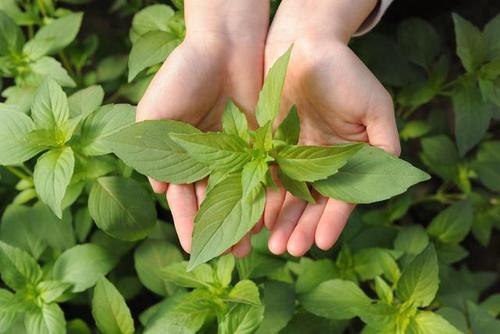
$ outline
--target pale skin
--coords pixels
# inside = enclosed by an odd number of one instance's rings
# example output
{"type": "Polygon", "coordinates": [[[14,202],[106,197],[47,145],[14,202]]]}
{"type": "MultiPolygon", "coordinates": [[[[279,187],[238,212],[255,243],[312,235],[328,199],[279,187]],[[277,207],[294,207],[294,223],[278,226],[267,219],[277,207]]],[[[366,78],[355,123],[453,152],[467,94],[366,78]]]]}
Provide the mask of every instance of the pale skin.
{"type": "MultiPolygon", "coordinates": [[[[254,109],[262,83],[263,75],[281,54],[294,45],[288,69],[278,123],[284,118],[292,104],[297,105],[301,124],[300,144],[321,145],[360,141],[367,142],[398,156],[401,152],[391,96],[347,45],[350,38],[376,5],[376,0],[357,1],[343,0],[283,0],[270,28],[268,27],[269,3],[264,0],[215,1],[185,0],[185,14],[187,31],[186,40],[170,56],[155,77],[138,107],[138,120],[163,118],[186,121],[204,130],[219,130],[224,101],[231,96],[246,114],[250,124],[255,125],[254,109]]],[[[270,230],[269,248],[272,253],[281,254],[287,251],[293,256],[303,256],[314,244],[325,250],[333,247],[355,205],[315,195],[316,204],[308,204],[281,189],[268,191],[263,220],[253,229],[254,234],[264,225],[270,230]]],[[[204,195],[205,181],[190,185],[169,185],[150,180],[155,192],[165,192],[171,209],[179,239],[184,250],[190,251],[194,217],[204,195]]],[[[231,249],[236,256],[245,256],[250,250],[250,237],[247,236],[231,249]]]]}

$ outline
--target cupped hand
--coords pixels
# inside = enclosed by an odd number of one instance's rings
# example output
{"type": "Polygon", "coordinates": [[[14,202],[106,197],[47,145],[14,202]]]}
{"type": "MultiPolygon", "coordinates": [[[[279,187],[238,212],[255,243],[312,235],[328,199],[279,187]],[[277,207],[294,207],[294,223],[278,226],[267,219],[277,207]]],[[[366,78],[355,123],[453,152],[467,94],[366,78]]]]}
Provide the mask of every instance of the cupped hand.
{"type": "MultiPolygon", "coordinates": [[[[400,146],[391,96],[362,62],[349,48],[346,41],[333,35],[309,30],[307,34],[301,29],[304,25],[302,14],[280,7],[269,32],[265,53],[265,64],[268,69],[279,56],[286,52],[290,45],[294,43],[287,74],[278,122],[285,117],[291,105],[297,106],[301,124],[300,143],[308,145],[329,145],[350,142],[366,142],[379,147],[395,155],[400,155],[400,146]]],[[[333,246],[345,225],[354,205],[314,194],[316,198],[316,204],[309,204],[282,190],[268,190],[264,219],[265,226],[272,231],[269,241],[269,249],[276,254],[281,254],[286,251],[295,256],[302,256],[315,244],[320,248],[326,250],[333,246]]]]}
{"type": "MultiPolygon", "coordinates": [[[[152,119],[172,119],[187,122],[205,131],[214,131],[220,128],[222,112],[227,98],[231,97],[235,102],[247,115],[250,123],[255,123],[253,113],[262,82],[263,64],[263,51],[267,26],[264,25],[262,34],[249,38],[241,38],[236,45],[224,33],[204,34],[198,38],[198,34],[188,34],[183,43],[170,55],[152,81],[137,108],[137,121],[152,119]]],[[[206,180],[190,184],[168,184],[150,180],[153,190],[158,193],[165,193],[170,207],[176,229],[181,245],[186,252],[190,253],[194,218],[205,195],[206,180]]],[[[231,249],[236,256],[245,256],[250,250],[250,239],[248,235],[231,249]]]]}

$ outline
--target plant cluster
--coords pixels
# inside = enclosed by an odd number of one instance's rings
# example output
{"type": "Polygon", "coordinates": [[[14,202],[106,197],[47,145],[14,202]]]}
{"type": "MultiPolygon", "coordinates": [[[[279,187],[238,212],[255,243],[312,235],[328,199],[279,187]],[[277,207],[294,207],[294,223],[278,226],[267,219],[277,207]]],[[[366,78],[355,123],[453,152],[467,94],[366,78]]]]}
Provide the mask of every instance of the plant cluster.
{"type": "Polygon", "coordinates": [[[381,29],[352,41],[351,47],[390,91],[394,98],[404,155],[401,160],[363,143],[328,147],[299,145],[300,123],[295,109],[273,130],[290,51],[278,60],[263,86],[256,112],[259,127],[252,131],[235,103],[227,101],[221,131],[204,133],[187,124],[169,120],[135,123],[135,105],[161,64],[185,36],[182,0],[170,1],[171,5],[148,0],[115,0],[111,4],[90,0],[1,0],[0,5],[0,75],[2,79],[0,117],[0,333],[218,333],[409,333],[414,334],[499,333],[500,297],[498,293],[498,248],[500,221],[500,145],[498,127],[500,116],[500,16],[477,16],[481,29],[458,14],[447,12],[429,22],[419,18],[407,18],[398,23],[397,29],[381,29]],[[272,255],[267,249],[268,234],[264,231],[253,237],[251,255],[241,259],[221,254],[251,229],[262,213],[266,187],[274,186],[268,170],[276,167],[281,185],[296,196],[314,202],[311,191],[352,203],[374,203],[357,207],[335,248],[326,252],[314,249],[302,258],[272,255]],[[180,250],[164,196],[153,194],[143,174],[171,183],[193,182],[208,176],[208,192],[196,219],[191,259],[180,250]]]}

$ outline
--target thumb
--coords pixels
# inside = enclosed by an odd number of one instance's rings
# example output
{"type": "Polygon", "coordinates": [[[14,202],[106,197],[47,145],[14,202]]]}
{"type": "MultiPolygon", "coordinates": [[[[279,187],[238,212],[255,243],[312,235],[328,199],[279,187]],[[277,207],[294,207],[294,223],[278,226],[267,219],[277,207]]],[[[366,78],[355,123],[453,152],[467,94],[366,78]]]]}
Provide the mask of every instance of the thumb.
{"type": "Polygon", "coordinates": [[[398,156],[401,154],[401,149],[397,127],[394,112],[392,100],[389,95],[384,101],[376,106],[367,116],[365,124],[369,143],[374,146],[378,147],[391,154],[398,156]]]}

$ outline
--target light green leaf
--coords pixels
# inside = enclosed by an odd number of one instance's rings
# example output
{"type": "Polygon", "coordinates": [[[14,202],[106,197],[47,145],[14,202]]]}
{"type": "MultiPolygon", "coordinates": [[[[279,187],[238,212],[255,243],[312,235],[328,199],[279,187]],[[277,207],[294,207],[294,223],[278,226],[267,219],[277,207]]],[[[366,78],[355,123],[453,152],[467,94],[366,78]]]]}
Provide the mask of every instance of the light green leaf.
{"type": "Polygon", "coordinates": [[[36,93],[36,88],[28,87],[11,86],[2,91],[1,95],[6,98],[5,104],[9,105],[13,105],[17,107],[20,111],[24,113],[28,113],[31,107],[34,97],[36,93]]]}
{"type": "Polygon", "coordinates": [[[162,269],[162,276],[164,279],[182,287],[193,288],[201,288],[206,287],[213,283],[214,279],[213,269],[207,264],[201,264],[196,268],[191,271],[187,271],[188,264],[185,260],[183,262],[172,264],[162,269]]]}
{"type": "Polygon", "coordinates": [[[416,316],[411,319],[407,332],[409,334],[432,334],[436,333],[445,334],[461,334],[463,333],[451,325],[448,321],[439,315],[435,313],[428,311],[420,311],[416,316]]]}
{"type": "Polygon", "coordinates": [[[228,99],[226,103],[222,119],[222,123],[223,129],[225,133],[238,136],[247,142],[249,140],[248,127],[247,120],[245,114],[241,112],[231,99],[228,99]]]}
{"type": "Polygon", "coordinates": [[[241,186],[241,174],[232,174],[215,186],[212,191],[208,193],[199,210],[195,218],[195,223],[193,235],[193,245],[188,270],[191,270],[200,264],[206,262],[215,257],[221,254],[239,241],[246,234],[251,230],[260,218],[264,210],[265,198],[264,187],[255,188],[254,193],[242,199],[243,194],[241,186]]]}
{"type": "Polygon", "coordinates": [[[371,302],[370,298],[353,282],[338,279],[334,279],[322,283],[312,290],[304,294],[300,298],[302,304],[307,311],[316,315],[330,319],[338,320],[343,319],[350,319],[366,312],[371,302]]]}
{"type": "Polygon", "coordinates": [[[272,136],[272,125],[269,121],[267,124],[263,126],[258,128],[255,132],[254,149],[262,150],[263,152],[267,152],[271,151],[273,145],[272,136]]]}
{"type": "Polygon", "coordinates": [[[191,183],[199,180],[208,175],[209,171],[205,164],[201,164],[189,156],[186,151],[170,139],[170,134],[177,133],[197,133],[200,131],[187,124],[175,121],[161,120],[163,121],[146,121],[134,124],[124,129],[112,136],[107,137],[105,141],[109,143],[109,147],[119,158],[139,172],[151,177],[157,180],[172,183],[191,183]]]}
{"type": "Polygon", "coordinates": [[[78,318],[68,321],[67,326],[67,334],[92,334],[91,330],[87,324],[81,319],[78,318]]]}
{"type": "Polygon", "coordinates": [[[180,41],[177,36],[171,33],[162,31],[151,31],[139,37],[137,41],[133,45],[129,57],[128,68],[129,66],[128,81],[130,82],[143,70],[153,65],[163,62],[174,49],[179,45],[180,41]]]}
{"type": "Polygon", "coordinates": [[[224,256],[223,256],[218,259],[215,265],[215,273],[217,281],[223,286],[226,287],[231,283],[232,275],[235,265],[235,260],[233,255],[229,254],[224,256]]]}
{"type": "Polygon", "coordinates": [[[34,99],[31,115],[37,126],[37,128],[48,129],[61,128],[69,119],[69,110],[68,101],[66,95],[61,88],[55,81],[48,79],[40,86],[34,99]]]}
{"type": "Polygon", "coordinates": [[[399,298],[404,301],[409,301],[413,302],[415,306],[419,306],[424,307],[429,305],[434,299],[439,286],[438,265],[436,253],[433,245],[429,245],[423,252],[416,256],[416,258],[404,269],[397,285],[396,292],[399,298]]]}
{"type": "Polygon", "coordinates": [[[411,225],[402,228],[394,241],[394,249],[399,250],[411,255],[416,255],[422,252],[426,248],[429,243],[429,238],[424,228],[420,225],[411,225]]]}
{"type": "Polygon", "coordinates": [[[296,106],[294,104],[286,117],[276,130],[274,135],[274,139],[283,141],[290,145],[296,145],[298,142],[300,134],[300,120],[298,115],[296,106]]]}
{"type": "Polygon", "coordinates": [[[467,199],[454,204],[442,211],[435,217],[427,228],[428,234],[447,244],[458,244],[464,239],[469,232],[473,222],[473,210],[472,205],[467,199]]]}
{"type": "Polygon", "coordinates": [[[71,43],[75,38],[80,28],[83,15],[82,13],[73,13],[54,20],[50,23],[39,30],[34,37],[24,45],[23,52],[30,56],[33,59],[37,59],[43,56],[52,54],[62,49],[71,43]]]}
{"type": "Polygon", "coordinates": [[[473,72],[482,64],[485,59],[486,53],[486,47],[484,38],[480,30],[471,23],[454,12],[452,16],[454,24],[456,43],[456,52],[467,72],[473,72]]]}
{"type": "Polygon", "coordinates": [[[94,85],[78,91],[73,94],[68,98],[69,110],[71,118],[80,117],[84,119],[99,107],[102,103],[104,96],[104,91],[102,87],[97,85],[94,85]]]}
{"type": "Polygon", "coordinates": [[[291,319],[295,310],[295,295],[292,285],[281,282],[269,280],[264,283],[264,299],[263,303],[265,307],[264,316],[263,320],[256,333],[259,334],[268,334],[277,333],[284,328],[291,319]]]}
{"type": "Polygon", "coordinates": [[[162,240],[146,240],[137,247],[134,253],[134,261],[137,274],[141,282],[144,286],[158,295],[165,296],[172,294],[176,290],[175,286],[163,278],[162,269],[163,268],[173,263],[179,262],[183,260],[182,254],[180,252],[175,246],[162,240]]]}
{"type": "Polygon", "coordinates": [[[432,128],[430,124],[424,121],[418,120],[407,122],[401,131],[400,132],[400,137],[404,140],[421,137],[429,132],[432,128]]]}
{"type": "Polygon", "coordinates": [[[268,171],[268,166],[266,162],[262,159],[258,159],[247,162],[242,171],[241,178],[242,185],[241,186],[243,191],[241,195],[245,198],[254,193],[256,189],[258,189],[262,187],[266,179],[266,175],[268,171]]]}
{"type": "Polygon", "coordinates": [[[18,310],[15,304],[15,298],[14,294],[9,291],[5,289],[0,289],[0,330],[2,330],[2,333],[6,333],[9,331],[10,327],[14,325],[18,318],[19,314],[18,310]]]}
{"type": "Polygon", "coordinates": [[[264,307],[260,306],[254,306],[242,304],[235,304],[224,316],[221,322],[219,323],[218,334],[251,334],[255,331],[262,321],[264,311],[264,307]]]}
{"type": "Polygon", "coordinates": [[[365,248],[355,253],[353,257],[354,263],[353,269],[359,276],[363,280],[373,279],[377,276],[384,274],[390,281],[395,282],[399,279],[400,273],[399,268],[392,254],[388,250],[380,248],[365,248]]]}
{"type": "Polygon", "coordinates": [[[481,94],[475,83],[469,80],[458,87],[451,97],[455,115],[455,132],[456,140],[460,155],[463,156],[483,138],[490,124],[492,113],[492,105],[483,101],[481,94]]]}
{"type": "Polygon", "coordinates": [[[54,279],[68,283],[73,284],[72,292],[81,292],[93,286],[101,275],[105,275],[117,264],[117,258],[112,254],[103,248],[93,244],[82,244],[73,247],[67,250],[59,256],[54,264],[52,274],[54,279]]]}
{"type": "Polygon", "coordinates": [[[375,277],[375,291],[380,300],[388,304],[392,304],[393,300],[393,292],[391,288],[387,283],[385,280],[383,280],[380,276],[376,276],[378,277],[375,277]]]}
{"type": "Polygon", "coordinates": [[[287,51],[287,52],[278,58],[267,74],[263,87],[259,95],[259,99],[256,108],[256,117],[260,126],[264,126],[267,122],[273,123],[280,110],[280,102],[288,65],[292,50],[291,46],[287,51]]]}
{"type": "Polygon", "coordinates": [[[221,169],[227,172],[235,171],[241,169],[245,163],[249,161],[251,157],[249,148],[246,142],[242,139],[236,136],[223,133],[210,132],[210,133],[176,134],[171,134],[170,137],[185,150],[191,157],[199,162],[207,165],[212,169],[221,169]]]}
{"type": "Polygon", "coordinates": [[[289,177],[297,181],[304,181],[311,182],[324,179],[336,173],[341,167],[345,165],[350,158],[364,146],[361,144],[346,144],[328,147],[318,146],[286,146],[280,149],[276,158],[280,169],[289,177]]]}
{"type": "Polygon", "coordinates": [[[261,304],[260,299],[258,287],[255,284],[255,283],[249,280],[240,281],[232,288],[227,297],[227,300],[231,302],[252,305],[257,306],[261,304]]]}
{"type": "Polygon", "coordinates": [[[12,289],[16,290],[24,288],[28,286],[36,285],[42,279],[42,270],[36,261],[26,252],[18,248],[9,245],[0,240],[0,274],[3,282],[12,289]]]}
{"type": "Polygon", "coordinates": [[[484,28],[484,37],[487,50],[487,58],[491,60],[500,57],[500,39],[498,35],[498,32],[500,28],[500,15],[497,15],[487,23],[484,28]]]}
{"type": "Polygon", "coordinates": [[[415,184],[429,179],[429,175],[422,171],[414,167],[406,161],[399,159],[375,147],[365,146],[349,160],[347,164],[336,174],[327,179],[318,181],[313,184],[314,188],[323,195],[350,203],[369,203],[384,200],[402,193],[406,191],[409,187],[415,184]]]}
{"type": "Polygon", "coordinates": [[[8,110],[6,105],[0,103],[0,165],[12,165],[19,164],[29,159],[44,149],[29,142],[27,139],[28,134],[35,128],[33,121],[26,115],[20,111],[8,110]]]}
{"type": "Polygon", "coordinates": [[[51,303],[55,301],[66,291],[71,288],[71,284],[63,282],[57,281],[41,281],[37,286],[37,288],[43,301],[47,304],[51,303]]]}
{"type": "Polygon", "coordinates": [[[410,61],[425,68],[430,68],[433,62],[440,52],[441,44],[439,36],[433,26],[425,20],[416,17],[404,20],[398,27],[398,42],[402,50],[410,61]]]}
{"type": "Polygon", "coordinates": [[[111,153],[111,149],[106,143],[104,138],[117,133],[128,126],[134,124],[135,120],[135,109],[133,106],[126,104],[109,104],[101,107],[87,118],[83,124],[81,130],[81,135],[80,144],[83,148],[84,153],[91,156],[96,155],[102,155],[111,153]]]}
{"type": "Polygon", "coordinates": [[[48,205],[59,219],[62,217],[62,201],[72,177],[74,169],[75,160],[73,152],[69,146],[62,149],[54,149],[47,152],[39,158],[35,167],[33,176],[35,188],[41,201],[48,205]]]}
{"type": "Polygon", "coordinates": [[[69,75],[64,67],[55,59],[51,57],[42,57],[30,65],[31,72],[25,80],[28,84],[36,87],[40,85],[45,79],[49,78],[53,80],[58,84],[64,87],[76,87],[76,84],[73,79],[69,75]]]}
{"type": "Polygon", "coordinates": [[[102,333],[111,334],[133,334],[135,330],[134,323],[131,313],[125,302],[123,297],[111,282],[108,281],[105,277],[101,276],[98,280],[94,290],[92,301],[92,313],[97,326],[102,333]]]}
{"type": "Polygon", "coordinates": [[[310,203],[315,203],[315,200],[312,195],[310,191],[307,183],[302,181],[297,181],[291,178],[284,173],[280,170],[278,170],[278,176],[281,183],[284,188],[289,192],[296,197],[303,199],[310,203]]]}
{"type": "Polygon", "coordinates": [[[40,308],[31,311],[26,314],[24,321],[25,326],[28,333],[47,334],[62,334],[66,333],[66,323],[63,312],[58,304],[53,303],[51,304],[45,304],[40,308]]]}
{"type": "Polygon", "coordinates": [[[114,176],[109,177],[101,177],[94,183],[89,196],[89,211],[97,226],[109,235],[122,240],[135,241],[146,237],[156,224],[156,212],[153,201],[149,193],[136,181],[132,179],[114,176]]]}
{"type": "Polygon", "coordinates": [[[21,29],[17,26],[14,20],[13,20],[0,9],[0,56],[8,55],[13,54],[19,54],[24,43],[24,36],[21,29]]]}
{"type": "Polygon", "coordinates": [[[151,31],[170,31],[168,24],[169,20],[173,17],[175,13],[170,6],[162,4],[155,4],[146,7],[141,10],[134,15],[132,22],[132,26],[130,32],[130,38],[132,43],[136,43],[139,37],[151,31]]]}

